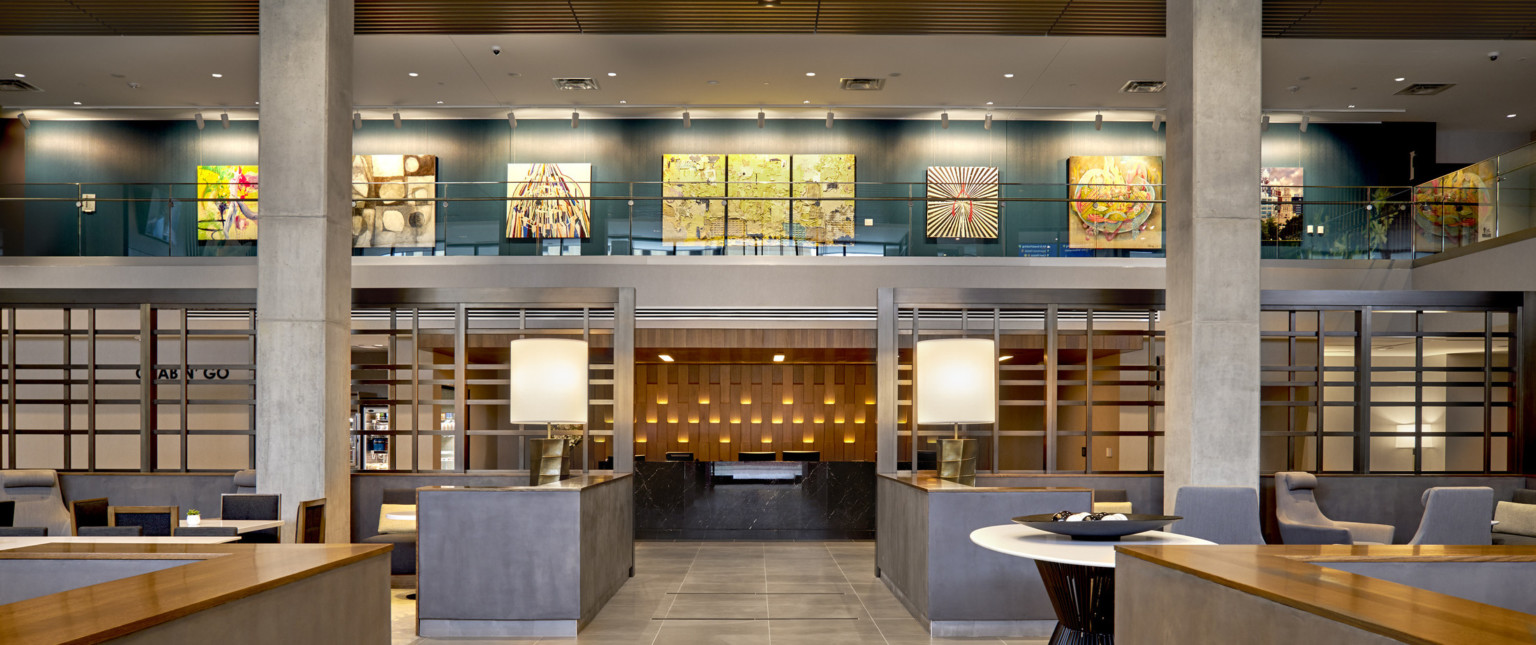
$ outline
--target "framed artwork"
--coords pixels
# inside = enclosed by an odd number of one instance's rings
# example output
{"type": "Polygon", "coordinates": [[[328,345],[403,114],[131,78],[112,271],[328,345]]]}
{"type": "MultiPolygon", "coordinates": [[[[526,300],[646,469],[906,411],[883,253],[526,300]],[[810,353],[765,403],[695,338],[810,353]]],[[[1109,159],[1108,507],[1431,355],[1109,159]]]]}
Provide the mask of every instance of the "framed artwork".
{"type": "Polygon", "coordinates": [[[848,154],[793,155],[791,177],[793,184],[793,196],[798,199],[792,203],[792,234],[795,239],[821,245],[845,244],[853,241],[855,234],[855,214],[856,180],[855,155],[848,154]]]}
{"type": "Polygon", "coordinates": [[[434,155],[362,155],[353,157],[353,204],[352,231],[354,248],[390,247],[433,247],[436,243],[435,209],[436,159],[434,155]]]}
{"type": "Polygon", "coordinates": [[[258,165],[231,165],[227,166],[197,166],[197,228],[199,241],[257,240],[257,223],[258,165]]]}
{"type": "Polygon", "coordinates": [[[517,239],[591,238],[590,196],[592,167],[590,163],[508,163],[508,202],[506,238],[517,239]]]}
{"type": "Polygon", "coordinates": [[[967,167],[946,166],[927,168],[927,210],[926,233],[929,238],[994,239],[998,233],[998,170],[993,167],[967,167]]]}
{"type": "Polygon", "coordinates": [[[1303,169],[1299,167],[1266,167],[1261,169],[1260,187],[1261,209],[1261,239],[1265,242],[1300,242],[1303,228],[1302,207],[1304,176],[1303,169]]]}
{"type": "Polygon", "coordinates": [[[1458,170],[1415,187],[1414,196],[1415,249],[1432,252],[1470,244],[1494,237],[1497,232],[1493,208],[1494,202],[1493,188],[1497,174],[1493,159],[1458,170]]]}
{"type": "Polygon", "coordinates": [[[719,154],[668,154],[663,156],[662,240],[666,243],[697,246],[721,243],[724,239],[726,180],[726,156],[719,154]]]}
{"type": "Polygon", "coordinates": [[[1069,248],[1099,249],[1112,248],[1137,249],[1160,249],[1163,237],[1162,206],[1156,200],[1162,199],[1162,158],[1155,156],[1074,156],[1068,158],[1069,208],[1069,248]]]}
{"type": "Polygon", "coordinates": [[[727,156],[726,167],[730,177],[726,192],[727,197],[748,199],[726,202],[726,234],[732,243],[751,244],[764,242],[777,245],[791,238],[790,223],[790,156],[785,154],[732,154],[727,156]]]}

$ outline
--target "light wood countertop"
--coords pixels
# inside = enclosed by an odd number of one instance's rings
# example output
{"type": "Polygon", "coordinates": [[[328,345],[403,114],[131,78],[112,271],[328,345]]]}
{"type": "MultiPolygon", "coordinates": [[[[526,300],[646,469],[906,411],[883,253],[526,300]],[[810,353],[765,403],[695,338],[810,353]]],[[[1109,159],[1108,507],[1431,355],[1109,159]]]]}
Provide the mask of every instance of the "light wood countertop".
{"type": "Polygon", "coordinates": [[[198,560],[193,563],[0,606],[0,643],[99,643],[373,557],[387,557],[392,545],[376,544],[126,544],[76,542],[43,544],[0,552],[0,559],[163,559],[198,560]]]}
{"type": "MultiPolygon", "coordinates": [[[[968,486],[929,475],[895,474],[883,473],[878,476],[932,493],[939,492],[1085,492],[1091,493],[1092,489],[1083,487],[1018,487],[968,486]]],[[[978,483],[983,483],[978,476],[978,483]]]]}
{"type": "Polygon", "coordinates": [[[1157,546],[1116,548],[1119,554],[1161,565],[1234,589],[1406,643],[1425,644],[1478,643],[1482,645],[1530,645],[1536,632],[1536,616],[1332,568],[1330,562],[1536,562],[1536,546],[1423,546],[1389,545],[1377,546],[1227,545],[1223,546],[1157,546]]]}
{"type": "Polygon", "coordinates": [[[559,492],[564,491],[575,492],[588,488],[610,483],[633,476],[630,472],[620,474],[575,476],[556,482],[535,486],[505,486],[497,487],[475,486],[433,486],[416,488],[417,492],[559,492]]]}

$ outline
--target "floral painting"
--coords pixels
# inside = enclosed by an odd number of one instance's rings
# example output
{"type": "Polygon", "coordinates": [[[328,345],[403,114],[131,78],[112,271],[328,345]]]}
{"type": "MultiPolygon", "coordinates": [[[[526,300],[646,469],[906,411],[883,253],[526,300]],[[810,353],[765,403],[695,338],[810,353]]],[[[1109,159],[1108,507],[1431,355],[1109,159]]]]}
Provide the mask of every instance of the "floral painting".
{"type": "Polygon", "coordinates": [[[197,166],[197,224],[199,241],[256,240],[257,234],[258,165],[234,165],[230,166],[197,166]]]}
{"type": "Polygon", "coordinates": [[[1162,247],[1163,232],[1162,219],[1162,158],[1154,156],[1073,156],[1068,159],[1069,221],[1069,248],[1105,249],[1110,248],[1135,249],[1158,249],[1162,247]]]}

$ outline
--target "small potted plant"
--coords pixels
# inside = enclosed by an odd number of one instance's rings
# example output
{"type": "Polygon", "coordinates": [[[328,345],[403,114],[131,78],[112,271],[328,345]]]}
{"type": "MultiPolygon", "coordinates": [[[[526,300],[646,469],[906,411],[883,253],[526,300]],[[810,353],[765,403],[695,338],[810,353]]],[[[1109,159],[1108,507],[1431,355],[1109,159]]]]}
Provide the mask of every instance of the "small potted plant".
{"type": "Polygon", "coordinates": [[[188,509],[186,520],[188,526],[196,526],[200,525],[201,517],[200,511],[196,509],[188,509]]]}

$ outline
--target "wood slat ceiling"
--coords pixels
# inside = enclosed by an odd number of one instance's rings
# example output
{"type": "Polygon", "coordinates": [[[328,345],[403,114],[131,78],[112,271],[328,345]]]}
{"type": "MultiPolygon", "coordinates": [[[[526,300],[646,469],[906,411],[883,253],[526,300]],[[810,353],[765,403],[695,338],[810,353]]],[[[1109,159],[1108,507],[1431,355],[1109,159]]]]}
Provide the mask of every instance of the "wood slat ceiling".
{"type": "MultiPolygon", "coordinates": [[[[760,8],[754,0],[355,0],[357,34],[603,33],[608,34],[705,33],[966,34],[1094,36],[1163,36],[1164,0],[786,0],[777,8],[760,8]]],[[[1536,39],[1536,0],[1263,0],[1263,36],[1273,38],[1524,39],[1536,39]]],[[[214,35],[258,33],[259,0],[5,0],[0,6],[0,35],[214,35]]]]}

